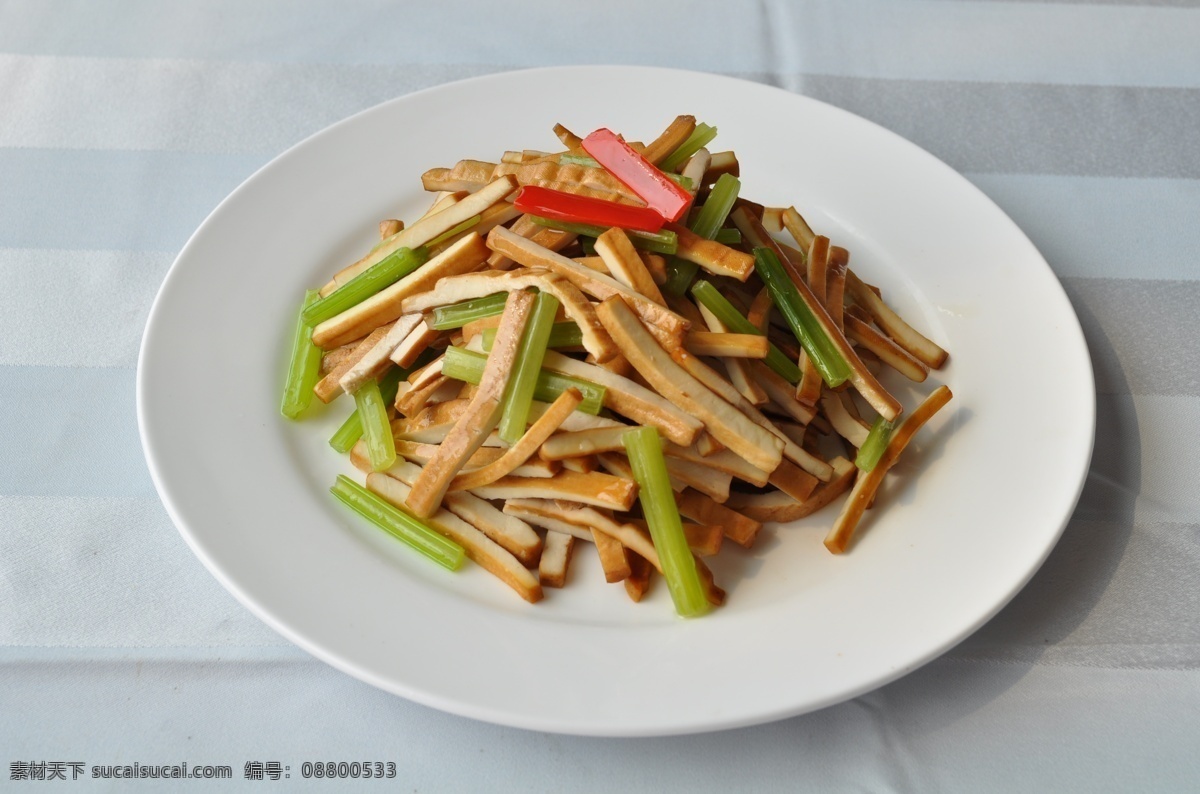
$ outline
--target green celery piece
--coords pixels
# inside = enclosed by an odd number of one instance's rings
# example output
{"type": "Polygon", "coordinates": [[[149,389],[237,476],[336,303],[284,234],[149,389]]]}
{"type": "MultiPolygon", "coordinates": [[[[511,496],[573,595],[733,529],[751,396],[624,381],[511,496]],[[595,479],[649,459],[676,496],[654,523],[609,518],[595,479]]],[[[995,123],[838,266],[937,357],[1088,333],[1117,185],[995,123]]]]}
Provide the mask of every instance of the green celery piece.
{"type": "Polygon", "coordinates": [[[305,309],[320,300],[318,290],[308,290],[305,295],[301,310],[298,314],[294,334],[291,354],[284,392],[281,403],[281,414],[290,419],[297,419],[311,402],[314,388],[319,379],[322,350],[311,342],[312,326],[303,319],[305,309]]]}
{"type": "Polygon", "coordinates": [[[422,266],[428,260],[428,249],[421,247],[416,249],[401,248],[371,266],[331,293],[305,308],[303,316],[305,322],[314,326],[337,315],[369,298],[422,266]]]}
{"type": "Polygon", "coordinates": [[[459,234],[468,230],[478,224],[482,218],[480,214],[466,220],[426,243],[426,248],[432,248],[454,237],[459,234]]]}
{"type": "MultiPolygon", "coordinates": [[[[330,446],[340,453],[347,453],[361,437],[363,433],[363,428],[360,414],[356,408],[329,440],[330,446]]],[[[400,382],[410,374],[411,368],[391,367],[379,381],[379,388],[382,400],[385,406],[392,404],[397,394],[400,382]]]]}
{"type": "Polygon", "coordinates": [[[857,468],[865,472],[869,472],[875,468],[887,447],[895,424],[879,416],[874,422],[865,441],[858,451],[854,462],[857,468]]]}
{"type": "Polygon", "coordinates": [[[848,362],[836,347],[800,295],[798,290],[786,273],[774,251],[765,247],[754,248],[756,271],[770,292],[773,302],[787,321],[793,332],[827,385],[832,388],[840,385],[849,377],[850,371],[848,362]]]}
{"type": "Polygon", "coordinates": [[[461,327],[472,321],[502,314],[509,293],[502,292],[436,308],[428,323],[433,330],[447,330],[461,327]]]}
{"type": "Polygon", "coordinates": [[[372,467],[375,471],[383,471],[396,463],[396,453],[394,439],[381,392],[377,381],[372,378],[367,380],[355,391],[354,395],[357,411],[363,427],[363,433],[372,467]]]}
{"type": "Polygon", "coordinates": [[[587,256],[596,256],[595,245],[595,239],[587,236],[583,236],[578,238],[584,253],[587,256]]]}
{"type": "Polygon", "coordinates": [[[330,490],[334,496],[357,513],[435,562],[453,572],[461,568],[465,559],[465,552],[462,547],[344,475],[338,475],[335,485],[330,490]]]}
{"type": "Polygon", "coordinates": [[[710,605],[705,595],[695,561],[684,534],[680,516],[670,484],[657,429],[653,427],[642,427],[623,433],[622,439],[639,491],[639,500],[677,613],[683,617],[698,617],[709,611],[710,605]]]}
{"type": "Polygon", "coordinates": [[[663,286],[663,291],[667,294],[674,296],[681,296],[685,294],[699,270],[699,265],[693,262],[674,257],[670,257],[666,263],[667,279],[663,286]]]}
{"type": "MultiPolygon", "coordinates": [[[[537,379],[532,399],[544,402],[552,402],[566,390],[573,387],[579,390],[583,396],[583,401],[577,409],[582,412],[594,415],[598,414],[603,404],[605,387],[585,380],[542,369],[537,379]]],[[[487,356],[483,354],[456,347],[447,347],[442,365],[442,374],[450,378],[474,384],[478,384],[482,378],[487,356]]]]}
{"type": "MultiPolygon", "coordinates": [[[[740,180],[728,174],[722,174],[714,185],[706,202],[689,224],[690,230],[698,236],[711,240],[717,237],[736,201],[740,190],[740,180]]],[[[694,263],[681,260],[676,257],[672,259],[668,266],[668,278],[664,288],[668,294],[679,296],[685,294],[698,270],[698,266],[694,263]]]]}
{"type": "Polygon", "coordinates": [[[525,432],[533,393],[546,351],[549,337],[560,303],[556,297],[546,292],[540,292],[537,296],[531,313],[518,348],[517,357],[502,399],[501,417],[498,426],[498,433],[501,439],[513,445],[525,432]]]}
{"type": "MultiPolygon", "coordinates": [[[[580,347],[582,343],[582,332],[578,325],[571,320],[553,324],[548,338],[547,347],[553,349],[580,347]]],[[[487,328],[482,331],[482,343],[485,351],[490,351],[498,329],[494,328],[487,328]]]]}
{"type": "Polygon", "coordinates": [[[714,239],[731,211],[739,195],[741,184],[739,179],[729,174],[722,174],[715,183],[704,205],[690,225],[691,230],[697,235],[710,240],[714,239]]]}
{"type": "MultiPolygon", "coordinates": [[[[677,237],[673,231],[663,231],[652,233],[634,230],[625,230],[635,248],[670,255],[674,254],[677,249],[677,237]]],[[[598,237],[607,231],[608,227],[604,227],[561,221],[533,215],[528,215],[531,220],[541,226],[591,237],[598,237]]]]}
{"type": "MultiPolygon", "coordinates": [[[[698,280],[691,286],[691,291],[695,298],[713,313],[732,332],[763,336],[762,332],[752,324],[708,281],[698,280]]],[[[778,347],[771,343],[764,363],[790,383],[795,384],[799,382],[801,373],[797,363],[786,356],[778,347]]]]}
{"type": "Polygon", "coordinates": [[[600,167],[599,163],[593,158],[587,155],[569,154],[562,154],[559,159],[560,164],[569,165],[569,164],[578,165],[586,167],[596,168],[600,167]]]}
{"type": "Polygon", "coordinates": [[[699,150],[709,144],[717,136],[717,128],[702,123],[697,125],[692,134],[682,144],[657,166],[664,172],[674,171],[699,150]]]}
{"type": "Polygon", "coordinates": [[[712,239],[724,245],[739,245],[742,241],[742,235],[739,229],[733,228],[721,228],[712,239]]]}

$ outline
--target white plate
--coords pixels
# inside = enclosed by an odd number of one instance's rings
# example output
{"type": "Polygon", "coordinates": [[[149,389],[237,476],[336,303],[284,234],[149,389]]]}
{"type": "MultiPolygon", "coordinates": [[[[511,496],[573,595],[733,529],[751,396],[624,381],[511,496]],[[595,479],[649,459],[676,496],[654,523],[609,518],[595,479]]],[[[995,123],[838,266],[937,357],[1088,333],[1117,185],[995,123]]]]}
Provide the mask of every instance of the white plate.
{"type": "Polygon", "coordinates": [[[773,88],[712,75],[636,67],[572,67],[500,74],[437,87],[377,106],[309,138],[261,169],[218,206],[182,250],[161,288],[147,325],[138,363],[138,413],[144,449],[158,491],[182,535],[218,580],[260,618],[312,654],[366,682],[433,707],[483,720],[548,731],[610,736],[685,733],[765,722],[834,704],[898,678],[953,646],[993,615],[1023,586],[1051,550],[1075,505],[1090,457],[1094,425],[1094,388],[1088,353],[1074,312],[1049,267],[1019,229],[977,189],[935,158],[895,135],[844,111],[773,88]],[[833,557],[820,544],[832,512],[765,533],[752,551],[723,551],[716,572],[730,592],[727,606],[698,621],[676,620],[661,581],[647,601],[635,606],[619,585],[607,586],[585,548],[566,588],[531,607],[477,566],[450,575],[375,531],[337,505],[326,489],[347,465],[325,442],[348,411],[344,402],[301,424],[284,421],[277,410],[290,329],[301,293],[371,246],[380,218],[415,218],[430,201],[418,183],[422,171],[463,158],[496,159],[504,149],[555,148],[551,127],[558,120],[580,132],[606,125],[633,138],[649,139],[678,111],[719,126],[718,147],[738,151],[745,196],[770,205],[794,204],[818,231],[851,250],[853,267],[951,353],[950,364],[918,391],[948,382],[957,396],[911,445],[849,554],[833,557]]]}

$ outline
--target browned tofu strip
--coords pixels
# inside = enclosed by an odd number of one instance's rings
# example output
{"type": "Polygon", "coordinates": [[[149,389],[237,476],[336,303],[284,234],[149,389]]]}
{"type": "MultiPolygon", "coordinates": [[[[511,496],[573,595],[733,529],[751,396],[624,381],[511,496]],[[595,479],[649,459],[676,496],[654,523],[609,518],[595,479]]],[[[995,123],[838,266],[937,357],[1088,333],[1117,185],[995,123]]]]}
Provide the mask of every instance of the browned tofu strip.
{"type": "MultiPolygon", "coordinates": [[[[487,239],[488,246],[507,255],[526,267],[548,269],[573,283],[581,291],[601,300],[617,295],[621,296],[653,330],[654,335],[668,346],[680,346],[690,323],[682,317],[612,278],[592,270],[501,227],[497,227],[490,232],[487,239]]],[[[597,360],[606,360],[598,355],[597,360]]]]}
{"type": "Polygon", "coordinates": [[[788,460],[784,460],[776,470],[771,473],[769,483],[799,502],[808,498],[820,482],[816,478],[788,460]]]}
{"type": "Polygon", "coordinates": [[[582,139],[560,123],[556,123],[553,130],[560,142],[570,150],[577,150],[581,148],[582,144],[582,139]]]}
{"type": "Polygon", "coordinates": [[[595,249],[606,266],[609,273],[620,282],[656,303],[665,305],[662,294],[646,266],[624,231],[614,226],[595,240],[595,249]]]}
{"type": "Polygon", "coordinates": [[[379,222],[379,231],[381,239],[386,239],[391,236],[398,233],[404,229],[404,225],[403,221],[396,219],[386,219],[379,222]]]}
{"type": "Polygon", "coordinates": [[[609,409],[640,424],[657,427],[664,437],[675,443],[687,446],[694,442],[703,429],[703,423],[661,395],[619,374],[601,366],[579,361],[557,352],[548,350],[543,361],[543,367],[548,370],[584,379],[605,387],[604,406],[609,409]]]}
{"type": "Polygon", "coordinates": [[[390,329],[391,325],[386,325],[376,329],[360,342],[354,350],[339,361],[338,365],[321,379],[314,388],[314,393],[323,403],[329,403],[340,394],[344,393],[340,384],[340,380],[347,372],[373,349],[377,343],[385,337],[390,329]]]}
{"type": "MultiPolygon", "coordinates": [[[[509,228],[513,233],[531,240],[541,246],[553,251],[561,251],[577,238],[576,234],[548,228],[537,224],[527,215],[521,215],[509,228]]],[[[488,267],[494,270],[506,270],[512,267],[514,263],[512,259],[499,252],[493,251],[488,260],[488,267]]]]}
{"type": "Polygon", "coordinates": [[[488,356],[478,389],[461,417],[440,445],[438,453],[424,468],[407,501],[409,509],[419,517],[431,515],[441,503],[451,481],[476,449],[481,446],[498,421],[502,398],[516,357],[522,335],[534,302],[533,295],[523,291],[509,292],[503,315],[492,350],[488,356]]]}
{"type": "MultiPolygon", "coordinates": [[[[829,255],[829,238],[822,236],[813,237],[807,259],[807,274],[809,286],[816,300],[826,307],[826,279],[829,255]]],[[[802,405],[815,408],[820,397],[823,384],[822,377],[806,353],[801,352],[799,361],[802,372],[801,380],[796,389],[796,401],[802,405]]]]}
{"type": "Polygon", "coordinates": [[[597,315],[625,356],[640,374],[662,395],[704,423],[707,429],[717,440],[755,466],[766,471],[773,471],[781,461],[783,443],[769,432],[748,419],[746,415],[709,390],[675,362],[646,329],[626,303],[619,297],[615,296],[604,301],[597,309],[597,315]]]}
{"type": "Polygon", "coordinates": [[[774,306],[769,290],[764,286],[756,295],[751,304],[747,316],[748,321],[762,333],[766,334],[769,327],[771,312],[774,306]]]}
{"type": "Polygon", "coordinates": [[[323,376],[336,369],[338,365],[346,356],[350,355],[362,340],[355,340],[355,341],[326,352],[322,356],[320,372],[323,376]]]}
{"type": "Polygon", "coordinates": [[[714,606],[721,606],[725,603],[726,597],[726,593],[723,589],[716,585],[711,571],[705,563],[697,556],[693,555],[701,583],[705,591],[705,595],[710,604],[714,606]]]}
{"type": "MultiPolygon", "coordinates": [[[[397,438],[394,443],[398,455],[408,461],[424,467],[437,452],[439,445],[411,441],[397,438]]],[[[486,466],[503,456],[505,449],[498,447],[480,447],[468,460],[463,470],[476,469],[486,466]]],[[[363,444],[362,449],[365,453],[365,442],[359,441],[352,451],[352,462],[359,447],[359,443],[363,444]]]]}
{"type": "MultiPolygon", "coordinates": [[[[757,384],[752,376],[748,362],[740,358],[724,358],[722,362],[729,377],[729,381],[737,390],[742,397],[755,406],[760,406],[768,402],[768,397],[765,391],[757,384]]],[[[697,307],[711,332],[723,334],[728,333],[728,329],[720,319],[702,304],[697,307]]],[[[765,342],[766,338],[760,338],[765,342]]]]}
{"type": "MultiPolygon", "coordinates": [[[[757,408],[739,394],[733,386],[695,356],[678,350],[673,356],[674,360],[690,374],[723,399],[738,409],[752,422],[779,439],[783,445],[782,455],[823,481],[832,474],[828,464],[813,455],[794,442],[757,408]]],[[[790,385],[772,371],[762,367],[777,378],[776,384],[787,398],[791,400],[790,385]]],[[[763,376],[756,363],[755,372],[760,384],[766,384],[768,376],[763,376]]]]}
{"type": "Polygon", "coordinates": [[[849,489],[854,481],[857,470],[853,463],[842,457],[836,457],[831,462],[834,469],[834,475],[830,482],[820,484],[806,500],[798,501],[779,491],[763,494],[732,493],[725,506],[733,508],[749,518],[764,522],[789,522],[806,517],[827,506],[849,489]]]}
{"type": "Polygon", "coordinates": [[[841,512],[823,543],[829,551],[836,554],[844,552],[865,510],[874,499],[875,495],[887,472],[895,463],[916,432],[953,397],[950,389],[941,385],[923,401],[920,406],[897,425],[881,458],[872,470],[859,475],[841,512]]]}
{"type": "Polygon", "coordinates": [[[829,311],[831,319],[839,329],[844,329],[843,315],[845,308],[845,280],[848,267],[849,253],[846,249],[838,246],[833,246],[830,250],[827,272],[826,295],[825,303],[829,311]]]}
{"type": "Polygon", "coordinates": [[[730,151],[712,153],[709,166],[705,173],[702,182],[707,185],[715,182],[719,176],[725,173],[735,176],[740,176],[740,167],[734,152],[730,151]]]}
{"type": "Polygon", "coordinates": [[[545,587],[563,588],[573,551],[575,538],[571,535],[555,531],[548,531],[544,547],[539,564],[539,581],[545,587]]]}
{"type": "MultiPolygon", "coordinates": [[[[585,530],[577,536],[591,540],[590,530],[595,529],[607,534],[650,562],[655,568],[661,570],[661,563],[649,535],[635,525],[619,522],[599,510],[578,504],[533,498],[515,498],[507,501],[504,507],[505,512],[522,518],[536,525],[551,526],[544,521],[555,521],[575,527],[575,531],[585,530]]],[[[560,526],[559,531],[573,531],[560,526]]]]}
{"type": "Polygon", "coordinates": [[[339,386],[348,394],[353,394],[368,378],[377,377],[392,366],[391,355],[422,322],[422,316],[416,314],[400,316],[391,326],[387,333],[348,370],[339,378],[339,386]]]}
{"type": "Polygon", "coordinates": [[[563,164],[550,160],[518,164],[499,164],[492,172],[493,179],[510,174],[521,185],[536,185],[565,192],[638,206],[644,206],[644,202],[631,190],[604,169],[572,164],[563,164]]]}
{"type": "Polygon", "coordinates": [[[592,455],[569,458],[560,461],[562,468],[572,471],[584,474],[588,474],[598,470],[600,467],[596,456],[592,455]]]}
{"type": "Polygon", "coordinates": [[[596,428],[580,431],[554,434],[541,445],[538,453],[541,458],[548,460],[560,460],[610,451],[619,451],[624,449],[622,438],[632,428],[625,426],[616,427],[596,428]]]}
{"type": "Polygon", "coordinates": [[[762,523],[714,501],[705,495],[690,489],[677,496],[677,503],[681,515],[701,524],[713,524],[721,526],[728,539],[746,548],[751,547],[762,527],[762,523]]]}
{"type": "MultiPolygon", "coordinates": [[[[461,545],[469,558],[483,567],[513,589],[524,599],[532,603],[540,600],[543,595],[541,586],[536,578],[516,557],[475,528],[448,510],[440,509],[423,518],[429,526],[461,545]]],[[[402,510],[406,510],[412,491],[409,486],[383,473],[372,473],[367,475],[366,482],[367,488],[402,510]]]]}
{"type": "Polygon", "coordinates": [[[591,531],[597,552],[608,583],[620,582],[627,578],[631,572],[628,555],[624,546],[617,540],[597,529],[592,529],[591,531]]]}
{"type": "Polygon", "coordinates": [[[679,258],[695,263],[705,270],[716,275],[728,276],[745,282],[753,271],[754,261],[753,256],[697,235],[681,224],[668,222],[663,227],[677,234],[678,244],[676,254],[679,258]]]}
{"type": "Polygon", "coordinates": [[[591,302],[569,281],[552,273],[523,270],[495,273],[470,273],[440,280],[434,288],[406,299],[403,304],[405,312],[425,311],[440,306],[507,291],[522,290],[533,287],[553,295],[558,299],[567,317],[578,325],[582,334],[584,347],[599,359],[607,359],[617,354],[618,350],[596,316],[591,302]]]}
{"type": "Polygon", "coordinates": [[[720,504],[729,498],[732,476],[727,473],[718,471],[693,462],[669,456],[666,456],[664,461],[669,475],[687,487],[697,490],[720,504]]]}
{"type": "Polygon", "coordinates": [[[484,161],[470,160],[461,160],[450,169],[442,168],[429,169],[422,176],[422,187],[428,191],[462,191],[475,192],[489,182],[497,164],[484,161]]]}
{"type": "Polygon", "coordinates": [[[852,313],[848,313],[843,317],[847,337],[874,353],[882,361],[914,382],[923,382],[929,373],[926,365],[917,359],[891,339],[881,334],[873,327],[852,313]]]}
{"type": "Polygon", "coordinates": [[[689,138],[697,126],[695,117],[690,115],[680,115],[675,118],[662,133],[643,150],[642,155],[653,164],[657,165],[689,138]]]}
{"type": "Polygon", "coordinates": [[[846,274],[846,289],[858,304],[866,310],[889,336],[912,355],[930,368],[937,369],[943,365],[948,355],[946,351],[914,329],[889,307],[883,301],[874,291],[860,280],[853,272],[848,270],[846,274]]]}
{"type": "Polygon", "coordinates": [[[319,324],[313,329],[312,342],[322,348],[335,347],[367,333],[371,330],[398,318],[403,312],[401,307],[405,298],[428,291],[442,278],[468,272],[477,268],[486,260],[489,250],[477,234],[472,233],[418,269],[362,302],[319,324]]]}
{"type": "Polygon", "coordinates": [[[538,448],[580,404],[582,396],[577,389],[571,388],[561,394],[544,414],[536,420],[517,442],[498,459],[479,469],[458,474],[450,484],[448,491],[470,490],[493,482],[511,473],[537,452],[538,448]]]}
{"type": "Polygon", "coordinates": [[[782,224],[796,241],[800,250],[809,250],[816,235],[809,225],[794,207],[788,207],[782,214],[782,224]]]}
{"type": "Polygon", "coordinates": [[[654,568],[651,564],[639,555],[632,553],[628,554],[631,571],[630,575],[624,580],[625,589],[630,598],[636,603],[641,601],[649,589],[654,568]]]}
{"type": "Polygon", "coordinates": [[[844,401],[844,395],[828,391],[821,396],[821,403],[824,414],[829,421],[834,430],[856,448],[861,447],[869,433],[869,428],[849,412],[844,401]]]}
{"type": "Polygon", "coordinates": [[[421,321],[393,351],[390,357],[393,362],[399,366],[404,367],[411,367],[418,357],[440,337],[441,332],[430,328],[427,322],[421,321]]]}
{"type": "Polygon", "coordinates": [[[769,340],[763,336],[725,332],[697,331],[689,331],[685,339],[685,346],[688,351],[700,356],[711,356],[727,358],[749,358],[758,359],[765,358],[769,351],[769,340]]]}
{"type": "Polygon", "coordinates": [[[509,476],[473,490],[476,495],[489,500],[523,498],[567,500],[602,508],[625,511],[631,507],[637,495],[637,487],[634,481],[598,472],[587,474],[563,470],[551,478],[526,478],[509,476]]]}

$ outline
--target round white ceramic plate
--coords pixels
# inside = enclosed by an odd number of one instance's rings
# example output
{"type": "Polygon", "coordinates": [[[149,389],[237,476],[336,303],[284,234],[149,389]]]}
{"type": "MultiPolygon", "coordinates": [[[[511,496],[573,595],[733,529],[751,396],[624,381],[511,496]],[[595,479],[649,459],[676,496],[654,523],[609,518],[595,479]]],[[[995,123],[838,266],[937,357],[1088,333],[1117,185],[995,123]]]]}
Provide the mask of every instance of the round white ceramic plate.
{"type": "Polygon", "coordinates": [[[149,468],[167,509],[191,548],[224,586],[269,625],[322,660],[373,685],[436,708],[496,723],[577,734],[634,735],[685,733],[766,722],[837,703],[897,678],[952,647],[998,611],[1033,575],[1056,541],[1077,500],[1090,456],[1094,425],[1094,387],[1087,350],[1072,308],[1048,266],[1020,230],[978,190],[933,156],[874,124],[819,102],[765,86],[707,74],[633,67],[574,67],[497,74],[422,91],[367,110],[304,141],[262,168],[218,206],[182,250],[161,288],[146,328],[138,368],[138,419],[149,468]],[[754,550],[723,550],[713,567],[729,593],[728,605],[697,621],[677,620],[661,582],[641,605],[630,602],[621,585],[605,585],[597,563],[583,547],[566,588],[530,606],[475,565],[451,575],[377,532],[332,500],[327,488],[348,466],[325,442],[350,409],[344,400],[298,424],[280,418],[278,405],[293,317],[303,292],[372,246],[380,218],[414,219],[430,202],[419,186],[421,172],[465,158],[496,160],[505,149],[556,148],[551,126],[560,121],[581,133],[605,125],[633,139],[651,139],[676,113],[689,113],[720,128],[716,148],[737,150],[745,196],[770,205],[795,205],[816,229],[850,250],[854,269],[952,354],[949,365],[920,387],[902,392],[908,406],[938,383],[949,383],[956,397],[910,446],[847,555],[832,557],[820,545],[833,511],[764,532],[754,550]]]}

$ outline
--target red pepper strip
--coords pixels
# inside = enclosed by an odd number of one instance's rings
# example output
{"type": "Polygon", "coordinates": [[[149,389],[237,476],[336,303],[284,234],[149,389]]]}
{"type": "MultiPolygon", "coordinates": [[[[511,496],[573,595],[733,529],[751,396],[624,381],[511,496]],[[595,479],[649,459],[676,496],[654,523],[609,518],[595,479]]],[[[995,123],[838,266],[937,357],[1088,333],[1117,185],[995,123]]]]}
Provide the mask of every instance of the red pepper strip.
{"type": "Polygon", "coordinates": [[[658,212],[650,208],[620,204],[602,199],[572,194],[538,186],[523,186],[513,200],[516,208],[526,213],[562,221],[581,223],[604,227],[613,227],[655,233],[661,229],[664,219],[658,212]]]}
{"type": "Polygon", "coordinates": [[[665,174],[628,145],[609,129],[601,128],[588,135],[582,142],[583,149],[608,171],[646,202],[647,206],[655,210],[667,220],[674,222],[683,217],[692,200],[691,194],[665,176],[665,174]]]}

